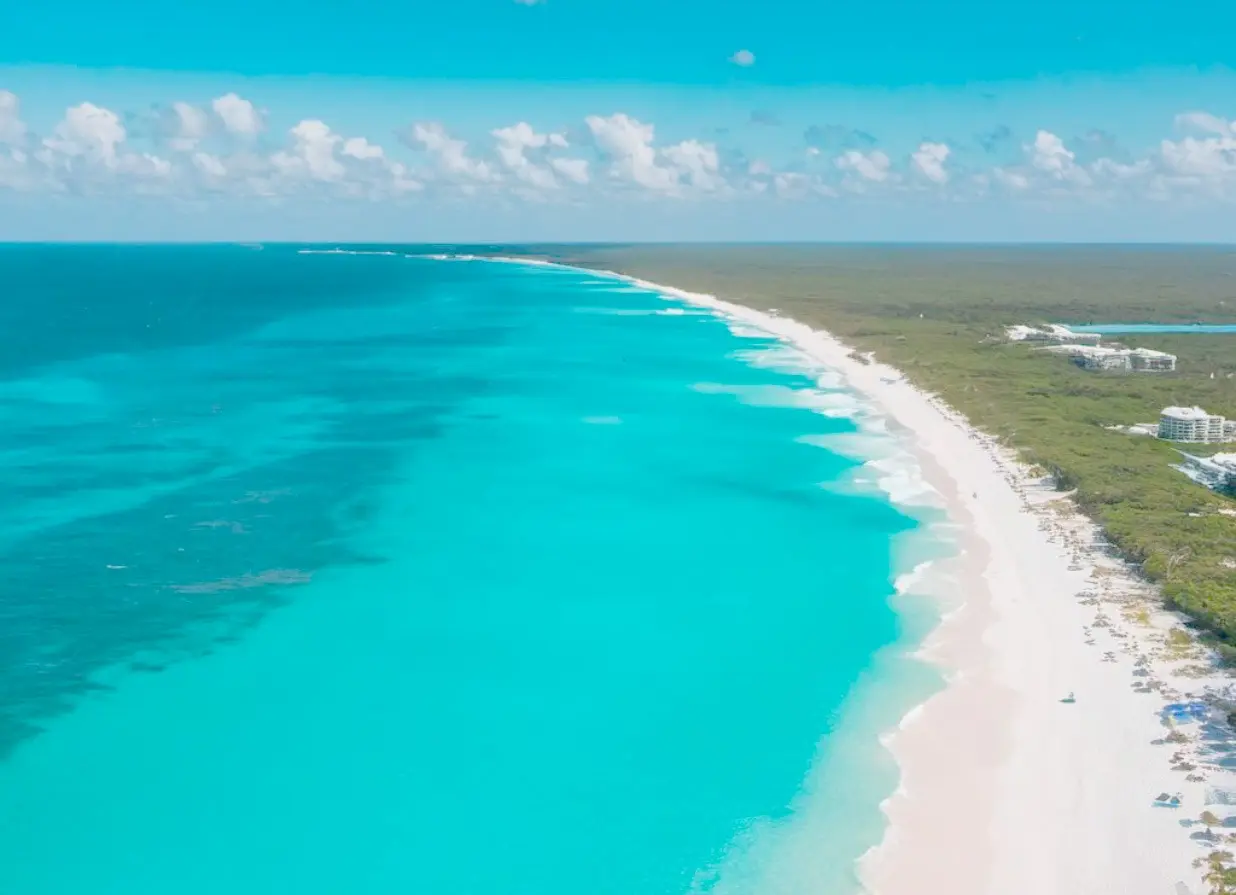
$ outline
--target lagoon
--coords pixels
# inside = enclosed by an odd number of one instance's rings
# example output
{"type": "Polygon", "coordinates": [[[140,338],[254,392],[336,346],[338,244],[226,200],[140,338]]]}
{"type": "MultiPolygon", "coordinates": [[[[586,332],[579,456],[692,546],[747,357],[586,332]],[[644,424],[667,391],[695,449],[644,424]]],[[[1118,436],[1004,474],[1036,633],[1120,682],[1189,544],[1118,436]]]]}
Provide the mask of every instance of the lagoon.
{"type": "Polygon", "coordinates": [[[1066,324],[1071,331],[1084,333],[1117,334],[1228,334],[1236,333],[1236,324],[1207,324],[1203,323],[1189,324],[1120,323],[1092,324],[1080,325],[1066,324]]]}

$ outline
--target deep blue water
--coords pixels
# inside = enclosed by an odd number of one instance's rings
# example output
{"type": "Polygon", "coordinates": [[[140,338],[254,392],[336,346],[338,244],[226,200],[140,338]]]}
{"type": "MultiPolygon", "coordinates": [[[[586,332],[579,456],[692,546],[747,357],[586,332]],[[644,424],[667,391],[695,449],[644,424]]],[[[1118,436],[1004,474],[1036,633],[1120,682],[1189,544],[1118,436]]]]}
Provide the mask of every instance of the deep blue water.
{"type": "Polygon", "coordinates": [[[1114,323],[1110,324],[1102,324],[1080,325],[1068,324],[1069,329],[1079,332],[1086,332],[1108,334],[1164,334],[1195,333],[1199,334],[1212,333],[1236,333],[1236,324],[1164,324],[1142,323],[1114,323]]]}
{"type": "Polygon", "coordinates": [[[931,622],[931,612],[890,606],[905,541],[921,525],[871,487],[863,459],[853,397],[827,386],[768,338],[738,337],[723,321],[614,280],[574,271],[384,256],[299,254],[294,247],[44,247],[0,246],[0,462],[0,552],[0,892],[24,895],[237,895],[416,892],[444,895],[674,895],[694,891],[839,894],[853,890],[853,860],[880,836],[879,802],[896,780],[874,738],[936,682],[902,653],[931,622]]]}

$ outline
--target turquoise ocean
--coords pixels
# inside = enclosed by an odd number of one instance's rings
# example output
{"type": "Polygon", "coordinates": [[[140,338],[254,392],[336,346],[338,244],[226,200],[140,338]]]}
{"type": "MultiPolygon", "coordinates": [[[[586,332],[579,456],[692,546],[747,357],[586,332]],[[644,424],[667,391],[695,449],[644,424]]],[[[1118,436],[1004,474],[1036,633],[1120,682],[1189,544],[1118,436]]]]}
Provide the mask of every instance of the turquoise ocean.
{"type": "Polygon", "coordinates": [[[878,738],[941,684],[911,653],[939,618],[933,600],[913,593],[914,570],[946,550],[939,510],[899,486],[915,480],[905,448],[836,377],[770,336],[637,284],[582,270],[427,257],[442,247],[320,254],[292,246],[0,246],[0,874],[3,895],[236,895],[378,893],[436,895],[852,895],[856,860],[884,834],[880,802],[896,788],[896,768],[878,738]]]}

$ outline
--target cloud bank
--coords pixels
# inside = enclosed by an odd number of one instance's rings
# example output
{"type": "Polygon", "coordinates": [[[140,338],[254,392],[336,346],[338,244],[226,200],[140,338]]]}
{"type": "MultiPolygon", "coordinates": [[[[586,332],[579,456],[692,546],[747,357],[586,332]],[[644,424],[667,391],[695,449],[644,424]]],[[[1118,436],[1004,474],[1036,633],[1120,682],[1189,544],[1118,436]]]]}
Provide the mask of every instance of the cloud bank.
{"type": "MultiPolygon", "coordinates": [[[[782,202],[820,202],[890,196],[908,201],[984,201],[998,196],[1012,201],[1101,203],[1129,199],[1229,202],[1236,197],[1236,123],[1206,110],[1185,110],[1165,125],[1165,136],[1138,152],[1121,148],[1113,136],[1096,130],[1072,139],[1042,127],[1027,138],[1002,125],[971,140],[926,139],[904,147],[885,145],[869,132],[839,124],[811,126],[779,162],[766,153],[752,158],[740,147],[697,135],[664,140],[657,125],[624,111],[601,111],[564,126],[542,127],[522,118],[495,122],[485,131],[462,136],[448,122],[428,120],[391,121],[385,135],[341,132],[321,118],[307,118],[276,128],[271,112],[232,91],[199,105],[177,99],[160,108],[151,127],[134,125],[135,117],[85,100],[67,108],[44,134],[27,125],[19,96],[0,89],[0,190],[26,194],[145,196],[177,201],[243,197],[274,201],[291,196],[370,202],[421,202],[433,199],[580,204],[614,202],[723,202],[746,198],[782,202]]],[[[766,134],[777,119],[760,111],[750,118],[766,134]]],[[[729,59],[738,66],[753,65],[755,56],[743,49],[729,59]]],[[[729,131],[713,130],[729,143],[741,139],[729,131]]]]}

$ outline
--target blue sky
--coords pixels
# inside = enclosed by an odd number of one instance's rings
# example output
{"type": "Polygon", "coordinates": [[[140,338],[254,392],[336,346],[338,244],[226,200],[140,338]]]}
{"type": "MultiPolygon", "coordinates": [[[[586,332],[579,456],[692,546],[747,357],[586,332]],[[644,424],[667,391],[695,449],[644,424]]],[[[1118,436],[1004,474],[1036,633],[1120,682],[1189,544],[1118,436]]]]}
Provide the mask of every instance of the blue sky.
{"type": "Polygon", "coordinates": [[[0,238],[485,240],[780,239],[1236,240],[1236,76],[1236,10],[1218,2],[1182,7],[1154,0],[1129,3],[927,4],[896,0],[876,6],[767,0],[759,5],[653,0],[456,0],[451,4],[356,2],[193,2],[169,5],[121,1],[20,4],[0,31],[0,238]]]}

